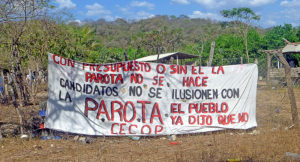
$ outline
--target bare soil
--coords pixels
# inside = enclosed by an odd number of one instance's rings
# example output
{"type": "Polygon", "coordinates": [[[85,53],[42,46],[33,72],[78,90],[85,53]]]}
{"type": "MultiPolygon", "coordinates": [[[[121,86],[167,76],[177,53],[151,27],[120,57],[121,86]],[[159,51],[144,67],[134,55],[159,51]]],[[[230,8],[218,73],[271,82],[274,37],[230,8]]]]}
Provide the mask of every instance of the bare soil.
{"type": "MultiPolygon", "coordinates": [[[[142,137],[142,139],[135,141],[127,137],[93,137],[91,144],[84,144],[74,140],[70,134],[69,138],[58,140],[42,140],[39,138],[31,138],[27,140],[21,140],[19,135],[3,138],[0,143],[0,161],[93,161],[228,161],[233,160],[240,161],[292,161],[292,158],[286,156],[286,152],[296,153],[300,154],[300,129],[291,128],[292,124],[290,106],[287,94],[285,89],[272,89],[268,88],[264,89],[260,88],[257,95],[257,117],[258,127],[250,130],[230,130],[177,136],[176,141],[169,141],[166,136],[150,137],[142,137]]],[[[0,122],[4,123],[8,122],[17,123],[18,119],[12,105],[2,105],[0,108],[0,122]]],[[[35,129],[33,122],[33,118],[38,114],[38,106],[29,105],[21,109],[27,122],[27,129],[35,129]]],[[[300,90],[298,87],[295,91],[298,109],[300,113],[300,90]]],[[[38,94],[39,100],[46,100],[46,92],[38,94]]],[[[300,161],[300,159],[294,159],[294,161],[300,161]]]]}

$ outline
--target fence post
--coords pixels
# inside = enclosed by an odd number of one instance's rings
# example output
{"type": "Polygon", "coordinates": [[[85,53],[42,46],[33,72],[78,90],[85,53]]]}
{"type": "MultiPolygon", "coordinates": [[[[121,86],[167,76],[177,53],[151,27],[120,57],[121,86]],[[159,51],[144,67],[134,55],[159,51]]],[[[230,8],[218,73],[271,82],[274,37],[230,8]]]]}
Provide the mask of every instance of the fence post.
{"type": "Polygon", "coordinates": [[[208,64],[207,62],[207,66],[211,66],[213,58],[215,45],[215,44],[214,40],[211,44],[210,54],[208,64]]]}
{"type": "Polygon", "coordinates": [[[282,52],[280,51],[275,54],[279,57],[279,58],[282,63],[284,64],[285,74],[287,84],[288,92],[289,97],[291,106],[292,120],[294,125],[298,128],[300,127],[298,113],[296,103],[293,87],[292,83],[291,74],[291,69],[288,63],[283,56],[282,52]]]}
{"type": "Polygon", "coordinates": [[[9,79],[7,75],[5,77],[3,70],[2,71],[1,70],[2,74],[4,81],[3,79],[4,87],[4,93],[8,98],[9,96],[8,85],[9,79]],[[5,80],[6,77],[6,82],[5,80]]]}
{"type": "Polygon", "coordinates": [[[270,74],[271,60],[270,53],[266,52],[267,56],[267,82],[271,81],[270,80],[270,74]]]}
{"type": "Polygon", "coordinates": [[[173,64],[174,58],[175,57],[171,57],[169,61],[169,64],[173,64]]]}
{"type": "Polygon", "coordinates": [[[137,52],[135,52],[134,55],[134,60],[136,60],[136,56],[137,52]]]}
{"type": "Polygon", "coordinates": [[[127,55],[127,51],[125,49],[124,54],[124,58],[126,62],[128,59],[127,55]]]}
{"type": "Polygon", "coordinates": [[[2,86],[4,91],[4,95],[6,95],[6,93],[5,80],[3,70],[4,69],[0,69],[1,71],[1,72],[2,86]]]}

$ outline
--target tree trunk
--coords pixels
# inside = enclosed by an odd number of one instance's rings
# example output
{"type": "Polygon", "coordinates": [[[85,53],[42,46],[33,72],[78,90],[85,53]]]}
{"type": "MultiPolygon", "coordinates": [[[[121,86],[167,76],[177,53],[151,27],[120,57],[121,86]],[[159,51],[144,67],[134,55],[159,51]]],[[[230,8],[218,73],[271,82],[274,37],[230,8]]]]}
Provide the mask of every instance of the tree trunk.
{"type": "Polygon", "coordinates": [[[294,93],[292,81],[291,76],[291,69],[288,63],[283,56],[281,52],[281,51],[277,53],[276,53],[280,60],[284,65],[285,71],[285,75],[287,84],[288,92],[289,97],[291,106],[292,120],[295,127],[299,128],[300,126],[298,114],[296,102],[294,93]]]}
{"type": "Polygon", "coordinates": [[[199,56],[200,66],[202,65],[202,56],[204,49],[204,41],[201,46],[201,51],[199,56]]]}
{"type": "Polygon", "coordinates": [[[245,37],[245,45],[246,51],[247,63],[250,63],[248,51],[248,47],[247,34],[245,37]]]}
{"type": "Polygon", "coordinates": [[[19,105],[22,105],[21,95],[22,95],[20,90],[21,86],[21,85],[18,84],[16,76],[17,76],[17,71],[15,70],[18,70],[15,65],[14,61],[14,57],[17,57],[17,52],[16,45],[14,45],[13,48],[11,57],[11,61],[12,73],[12,80],[15,86],[15,88],[12,88],[13,90],[12,98],[13,102],[13,104],[17,113],[18,117],[19,117],[20,129],[21,134],[23,134],[23,118],[19,109],[18,103],[16,97],[16,93],[14,91],[16,90],[19,97],[19,105]]]}
{"type": "Polygon", "coordinates": [[[29,100],[28,91],[26,85],[24,83],[25,78],[26,80],[26,76],[21,64],[21,56],[19,56],[19,52],[16,58],[17,60],[17,72],[16,70],[17,76],[16,74],[17,78],[18,84],[20,88],[21,98],[20,97],[21,101],[21,105],[25,105],[27,104],[29,100]]]}
{"type": "Polygon", "coordinates": [[[35,93],[36,85],[36,80],[35,82],[32,78],[32,74],[33,74],[30,68],[28,68],[28,75],[30,76],[30,80],[29,81],[25,80],[27,81],[27,86],[29,90],[30,96],[33,104],[35,107],[35,95],[36,91],[35,93]]]}
{"type": "Polygon", "coordinates": [[[41,81],[40,68],[38,62],[38,60],[36,60],[36,66],[37,80],[38,85],[41,81]]]}
{"type": "Polygon", "coordinates": [[[15,99],[17,103],[17,99],[19,103],[19,105],[22,105],[21,95],[22,96],[21,92],[21,88],[18,83],[17,78],[17,69],[14,62],[14,59],[16,51],[13,51],[13,54],[11,56],[11,64],[12,68],[11,73],[11,78],[13,83],[15,87],[14,89],[13,87],[13,92],[15,89],[16,93],[14,91],[13,95],[15,98],[15,99]],[[17,94],[17,96],[14,95],[17,94]],[[18,96],[18,99],[17,98],[18,96]]]}
{"type": "Polygon", "coordinates": [[[12,98],[14,107],[15,107],[15,109],[19,118],[20,129],[20,133],[23,134],[23,119],[21,114],[19,110],[18,103],[16,97],[16,93],[14,92],[16,89],[17,93],[18,97],[19,95],[19,101],[20,105],[22,105],[21,96],[20,88],[17,81],[16,77],[17,73],[16,75],[16,70],[15,70],[16,68],[14,62],[14,57],[16,56],[16,52],[15,50],[17,49],[14,49],[11,56],[12,75],[12,80],[15,86],[15,88],[12,88],[13,90],[12,98]]]}

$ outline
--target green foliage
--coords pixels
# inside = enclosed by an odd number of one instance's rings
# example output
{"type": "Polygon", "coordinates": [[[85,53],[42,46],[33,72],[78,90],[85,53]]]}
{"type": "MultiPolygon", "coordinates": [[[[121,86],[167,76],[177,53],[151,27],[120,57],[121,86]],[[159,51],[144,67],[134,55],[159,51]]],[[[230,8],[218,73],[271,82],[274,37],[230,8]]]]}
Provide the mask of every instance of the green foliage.
{"type": "Polygon", "coordinates": [[[234,8],[231,10],[222,10],[221,13],[223,17],[232,19],[236,19],[238,21],[243,21],[258,20],[256,21],[260,20],[260,16],[259,15],[255,15],[257,14],[252,10],[249,8],[243,7],[241,8],[234,8]]]}
{"type": "Polygon", "coordinates": [[[300,27],[298,27],[297,32],[297,34],[296,34],[298,38],[298,41],[300,41],[300,27]]]}
{"type": "Polygon", "coordinates": [[[265,55],[261,53],[261,50],[265,48],[262,47],[264,47],[264,43],[263,39],[264,40],[263,36],[262,36],[258,33],[256,29],[252,28],[253,29],[250,29],[247,36],[248,42],[249,55],[251,60],[250,61],[250,62],[254,62],[254,59],[257,58],[261,58],[262,55],[265,55]]]}
{"type": "Polygon", "coordinates": [[[243,44],[243,40],[242,37],[230,34],[223,34],[225,35],[221,35],[216,39],[215,52],[213,63],[213,65],[219,65],[236,64],[240,63],[240,57],[246,57],[243,55],[245,49],[243,44]]]}
{"type": "MultiPolygon", "coordinates": [[[[108,63],[124,61],[124,52],[126,51],[128,55],[128,59],[131,60],[153,54],[180,51],[199,56],[198,64],[205,65],[208,60],[210,49],[210,45],[212,41],[216,41],[213,65],[239,64],[242,56],[245,64],[248,54],[250,63],[256,59],[261,60],[265,60],[265,54],[261,53],[261,49],[275,49],[285,46],[281,38],[285,38],[292,42],[300,41],[300,33],[299,28],[294,28],[288,24],[282,26],[278,26],[267,30],[252,27],[249,22],[253,20],[259,20],[259,16],[254,13],[250,8],[235,8],[231,10],[222,10],[222,16],[236,20],[230,23],[217,22],[201,19],[191,19],[183,15],[178,17],[174,16],[157,16],[149,19],[132,22],[126,21],[122,19],[118,19],[112,22],[107,22],[104,20],[100,20],[93,22],[88,22],[87,25],[81,26],[75,23],[69,24],[63,24],[50,20],[31,20],[27,22],[26,30],[21,37],[18,45],[20,54],[23,59],[22,65],[27,66],[31,64],[28,60],[32,60],[45,68],[47,64],[47,52],[53,53],[79,61],[95,63],[108,63]],[[232,26],[232,24],[241,25],[240,29],[247,29],[239,32],[234,29],[238,26],[232,26]]],[[[10,29],[5,23],[0,26],[3,32],[0,35],[0,50],[2,59],[0,65],[4,64],[9,61],[9,44],[12,40],[9,35],[10,29]]]]}
{"type": "Polygon", "coordinates": [[[82,61],[93,63],[108,63],[121,62],[122,60],[122,51],[124,51],[120,48],[111,48],[101,47],[96,51],[91,51],[88,55],[85,60],[82,61]]]}
{"type": "Polygon", "coordinates": [[[234,28],[236,28],[237,26],[239,34],[242,36],[244,42],[246,55],[247,59],[247,62],[250,63],[249,51],[248,42],[248,33],[250,28],[251,30],[251,25],[253,21],[258,21],[260,20],[260,16],[256,15],[256,13],[252,10],[249,8],[234,8],[231,10],[222,10],[221,13],[223,17],[233,19],[234,28]]]}
{"type": "MultiPolygon", "coordinates": [[[[265,42],[267,49],[274,49],[281,48],[285,45],[282,39],[284,38],[291,42],[295,42],[299,41],[299,37],[297,37],[297,32],[295,28],[293,28],[291,24],[286,24],[282,26],[277,26],[267,32],[265,36],[265,42]]],[[[298,32],[299,34],[299,29],[298,32]]]]}

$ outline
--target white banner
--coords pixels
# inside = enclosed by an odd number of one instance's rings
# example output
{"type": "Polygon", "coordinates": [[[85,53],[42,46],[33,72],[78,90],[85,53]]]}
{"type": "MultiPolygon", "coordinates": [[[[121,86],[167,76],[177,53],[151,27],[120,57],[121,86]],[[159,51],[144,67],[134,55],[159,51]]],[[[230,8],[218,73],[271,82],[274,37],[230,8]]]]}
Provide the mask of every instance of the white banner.
{"type": "Polygon", "coordinates": [[[45,126],[47,128],[74,133],[92,135],[107,135],[111,136],[128,135],[157,135],[180,134],[194,133],[212,131],[226,129],[247,129],[257,126],[256,119],[256,101],[257,79],[258,74],[257,65],[250,64],[210,67],[206,67],[182,65],[171,65],[143,62],[132,61],[110,64],[97,64],[81,63],[49,53],[48,56],[48,99],[45,126]]]}

